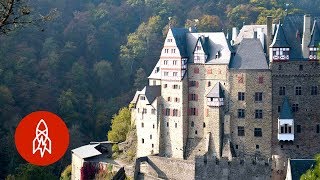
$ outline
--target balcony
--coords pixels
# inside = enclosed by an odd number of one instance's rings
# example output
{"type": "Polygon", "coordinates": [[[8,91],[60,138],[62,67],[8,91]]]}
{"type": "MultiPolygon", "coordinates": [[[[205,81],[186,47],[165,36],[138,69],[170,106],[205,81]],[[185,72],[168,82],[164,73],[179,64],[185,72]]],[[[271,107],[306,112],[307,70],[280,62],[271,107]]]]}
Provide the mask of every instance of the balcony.
{"type": "Polygon", "coordinates": [[[224,98],[207,98],[207,105],[210,106],[215,107],[219,107],[224,105],[224,98]]]}
{"type": "Polygon", "coordinates": [[[278,132],[278,140],[281,141],[294,141],[294,134],[292,133],[288,134],[290,133],[284,134],[279,134],[278,132]]]}

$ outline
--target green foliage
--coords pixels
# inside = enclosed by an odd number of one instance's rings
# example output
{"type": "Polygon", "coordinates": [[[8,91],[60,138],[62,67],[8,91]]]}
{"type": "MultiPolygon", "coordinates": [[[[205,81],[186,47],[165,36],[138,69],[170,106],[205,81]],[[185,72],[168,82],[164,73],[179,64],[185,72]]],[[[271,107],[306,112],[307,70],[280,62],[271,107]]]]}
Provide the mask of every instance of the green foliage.
{"type": "Polygon", "coordinates": [[[60,179],[61,180],[71,180],[72,166],[71,164],[67,166],[61,174],[60,179]]]}
{"type": "Polygon", "coordinates": [[[124,142],[126,139],[127,133],[129,132],[131,124],[131,112],[129,108],[126,107],[119,110],[118,114],[113,116],[111,129],[108,133],[108,139],[109,141],[118,142],[124,142]]]}
{"type": "Polygon", "coordinates": [[[44,167],[36,166],[29,164],[21,164],[17,169],[15,175],[11,175],[7,177],[7,179],[11,179],[28,180],[42,180],[44,179],[49,180],[53,180],[57,179],[57,177],[51,173],[50,167],[44,167]]]}
{"type": "Polygon", "coordinates": [[[300,177],[300,180],[319,180],[320,178],[320,154],[315,155],[316,165],[312,168],[308,170],[300,177]]]}

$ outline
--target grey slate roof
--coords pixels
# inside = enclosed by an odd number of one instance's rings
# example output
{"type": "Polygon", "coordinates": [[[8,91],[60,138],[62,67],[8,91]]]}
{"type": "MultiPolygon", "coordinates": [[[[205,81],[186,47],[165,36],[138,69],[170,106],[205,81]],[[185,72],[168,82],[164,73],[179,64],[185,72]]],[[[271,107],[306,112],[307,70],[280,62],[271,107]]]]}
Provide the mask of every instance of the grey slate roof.
{"type": "Polygon", "coordinates": [[[208,59],[210,55],[209,49],[210,47],[209,48],[210,44],[209,41],[209,37],[201,36],[200,35],[199,39],[201,43],[203,49],[206,55],[208,55],[208,59]]]}
{"type": "Polygon", "coordinates": [[[180,52],[180,54],[182,57],[186,57],[188,56],[187,52],[187,48],[185,47],[186,43],[186,35],[189,31],[188,29],[184,28],[171,28],[172,33],[174,38],[176,42],[176,44],[180,52]]]}
{"type": "Polygon", "coordinates": [[[216,83],[215,85],[206,96],[207,97],[220,98],[224,98],[224,93],[221,85],[220,82],[216,83]]]}
{"type": "Polygon", "coordinates": [[[309,46],[310,47],[318,47],[320,42],[320,22],[315,20],[313,25],[312,32],[311,40],[309,46]]]}
{"type": "Polygon", "coordinates": [[[159,85],[155,86],[146,86],[145,89],[146,89],[145,91],[145,95],[147,99],[150,104],[155,100],[155,98],[161,95],[161,86],[159,85]]]}
{"type": "Polygon", "coordinates": [[[268,69],[268,65],[265,54],[260,41],[257,39],[250,39],[244,38],[240,43],[237,48],[237,51],[235,55],[232,59],[229,65],[230,69],[268,69]]]}
{"type": "Polygon", "coordinates": [[[289,103],[289,101],[287,97],[284,97],[284,98],[281,108],[279,119],[293,119],[293,117],[291,107],[289,103]]]}
{"type": "Polygon", "coordinates": [[[98,144],[88,144],[90,145],[85,145],[78,148],[72,150],[73,153],[79,157],[83,159],[92,157],[97,156],[103,154],[95,148],[100,145],[98,144]]]}
{"type": "Polygon", "coordinates": [[[145,86],[141,91],[137,91],[132,101],[130,102],[136,104],[140,95],[145,95],[147,100],[150,103],[148,104],[152,104],[152,103],[155,99],[157,97],[161,95],[161,86],[159,85],[155,85],[157,86],[145,86]]]}
{"type": "Polygon", "coordinates": [[[281,24],[278,24],[277,26],[277,30],[274,37],[272,44],[271,43],[270,47],[290,47],[290,46],[287,41],[286,36],[284,32],[284,30],[281,24]]]}
{"type": "Polygon", "coordinates": [[[186,44],[189,60],[191,62],[193,62],[194,57],[193,53],[196,45],[198,41],[199,37],[203,36],[208,38],[208,51],[207,51],[210,56],[208,58],[206,64],[229,64],[231,55],[231,51],[230,49],[224,33],[222,32],[206,32],[204,33],[187,33],[187,44],[186,44]],[[220,55],[217,59],[215,55],[220,51],[220,55]]]}
{"type": "Polygon", "coordinates": [[[305,173],[310,168],[315,166],[316,162],[314,159],[291,159],[289,160],[291,169],[292,180],[300,180],[301,175],[305,173]]]}

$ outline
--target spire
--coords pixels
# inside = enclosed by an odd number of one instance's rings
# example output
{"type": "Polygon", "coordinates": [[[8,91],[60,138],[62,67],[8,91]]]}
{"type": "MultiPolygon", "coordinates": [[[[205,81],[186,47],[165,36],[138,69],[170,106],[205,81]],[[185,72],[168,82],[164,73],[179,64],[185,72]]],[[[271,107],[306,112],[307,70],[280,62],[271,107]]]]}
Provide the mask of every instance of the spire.
{"type": "Polygon", "coordinates": [[[284,31],[282,24],[281,25],[279,21],[279,24],[277,26],[277,30],[275,36],[271,45],[269,46],[272,47],[290,47],[286,39],[284,31]]]}
{"type": "Polygon", "coordinates": [[[279,119],[293,119],[292,111],[290,106],[289,101],[287,97],[285,97],[282,105],[279,119]]]}
{"type": "Polygon", "coordinates": [[[309,46],[310,47],[315,47],[319,46],[320,40],[320,30],[319,28],[320,22],[317,22],[317,20],[315,20],[313,25],[312,32],[311,40],[309,46]]]}

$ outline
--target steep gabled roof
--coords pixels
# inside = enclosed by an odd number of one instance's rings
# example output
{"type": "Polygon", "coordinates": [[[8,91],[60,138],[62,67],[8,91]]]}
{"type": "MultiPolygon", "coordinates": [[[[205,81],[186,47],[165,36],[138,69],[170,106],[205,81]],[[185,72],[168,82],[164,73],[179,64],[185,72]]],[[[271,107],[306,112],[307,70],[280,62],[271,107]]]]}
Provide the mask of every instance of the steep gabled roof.
{"type": "Polygon", "coordinates": [[[268,69],[268,64],[260,40],[253,38],[244,38],[240,43],[237,48],[237,51],[235,55],[232,59],[229,65],[230,69],[268,69]]]}
{"type": "Polygon", "coordinates": [[[287,41],[284,31],[283,26],[279,23],[278,27],[277,25],[277,30],[275,34],[275,36],[271,45],[269,46],[272,47],[290,47],[290,46],[287,41]]]}
{"type": "Polygon", "coordinates": [[[316,165],[316,161],[313,159],[289,159],[290,166],[291,170],[291,174],[292,180],[300,180],[301,175],[305,173],[307,170],[315,166],[316,165]]]}
{"type": "Polygon", "coordinates": [[[203,33],[187,33],[187,44],[189,61],[193,63],[194,55],[193,53],[200,36],[204,36],[202,37],[208,37],[207,41],[208,45],[208,51],[207,51],[210,56],[207,59],[206,65],[207,64],[229,64],[231,55],[231,49],[230,49],[224,33],[222,32],[207,32],[203,33]],[[219,54],[219,57],[216,58],[215,54],[219,54]]]}
{"type": "Polygon", "coordinates": [[[161,79],[161,72],[160,63],[161,65],[160,59],[155,66],[153,70],[149,76],[148,79],[161,79]]]}
{"type": "Polygon", "coordinates": [[[209,37],[208,36],[206,37],[202,35],[202,36],[199,37],[199,41],[200,41],[205,54],[208,55],[208,59],[210,54],[209,51],[210,46],[209,48],[210,45],[209,42],[209,37]]]}
{"type": "Polygon", "coordinates": [[[155,99],[155,98],[161,95],[161,86],[159,85],[155,86],[146,86],[145,89],[145,95],[150,105],[155,99]]]}
{"type": "Polygon", "coordinates": [[[138,100],[140,95],[145,95],[146,99],[148,102],[148,104],[152,104],[156,97],[160,96],[161,94],[161,86],[159,85],[155,85],[157,86],[145,86],[141,91],[137,91],[132,101],[131,102],[131,103],[136,104],[138,100]]]}
{"type": "Polygon", "coordinates": [[[279,119],[293,119],[293,117],[291,107],[289,103],[289,101],[287,97],[285,97],[283,101],[280,113],[279,119]]]}
{"type": "Polygon", "coordinates": [[[207,97],[220,98],[224,98],[224,93],[221,85],[220,82],[216,83],[215,85],[206,96],[207,97]]]}
{"type": "Polygon", "coordinates": [[[186,35],[189,31],[188,29],[184,28],[171,28],[172,33],[175,40],[177,46],[180,52],[181,57],[186,57],[188,56],[187,52],[186,43],[186,35]]]}
{"type": "Polygon", "coordinates": [[[315,19],[313,26],[311,40],[309,46],[310,47],[318,47],[320,42],[320,22],[316,20],[315,19]]]}

